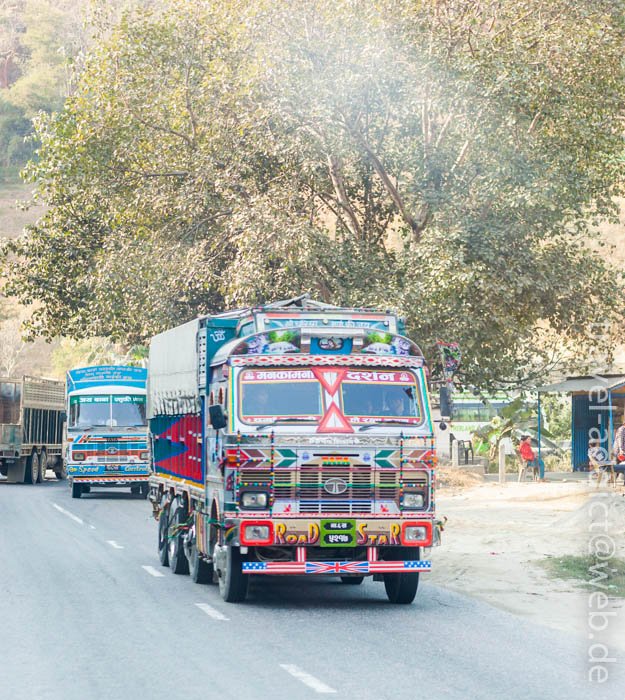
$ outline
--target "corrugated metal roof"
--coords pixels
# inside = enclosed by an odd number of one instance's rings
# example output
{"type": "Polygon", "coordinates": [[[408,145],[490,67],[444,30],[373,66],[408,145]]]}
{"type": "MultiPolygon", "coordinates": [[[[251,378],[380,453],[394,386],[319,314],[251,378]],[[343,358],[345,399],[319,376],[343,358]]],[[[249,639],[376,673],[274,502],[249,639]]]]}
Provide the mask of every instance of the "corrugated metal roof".
{"type": "Polygon", "coordinates": [[[614,389],[625,384],[625,375],[616,375],[600,376],[593,376],[571,377],[559,382],[542,386],[536,388],[536,391],[543,393],[566,393],[585,392],[587,393],[601,389],[608,390],[614,389]]]}

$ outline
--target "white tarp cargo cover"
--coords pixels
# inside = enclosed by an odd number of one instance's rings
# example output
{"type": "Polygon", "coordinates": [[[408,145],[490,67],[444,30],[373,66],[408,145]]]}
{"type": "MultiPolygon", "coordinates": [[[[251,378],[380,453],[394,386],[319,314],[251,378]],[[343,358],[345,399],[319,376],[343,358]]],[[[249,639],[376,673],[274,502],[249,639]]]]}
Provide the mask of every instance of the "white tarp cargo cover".
{"type": "Polygon", "coordinates": [[[150,342],[148,377],[148,418],[158,415],[176,415],[200,412],[200,403],[198,380],[197,335],[199,327],[199,318],[155,336],[150,342]]]}

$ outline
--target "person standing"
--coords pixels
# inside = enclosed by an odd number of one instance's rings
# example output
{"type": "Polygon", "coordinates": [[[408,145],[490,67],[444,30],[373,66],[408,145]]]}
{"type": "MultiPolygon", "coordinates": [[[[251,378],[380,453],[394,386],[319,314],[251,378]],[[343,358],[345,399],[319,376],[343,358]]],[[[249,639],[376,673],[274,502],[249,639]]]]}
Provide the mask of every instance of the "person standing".
{"type": "Polygon", "coordinates": [[[622,423],[616,432],[613,447],[613,453],[615,461],[618,463],[625,461],[625,413],[622,419],[622,423]]]}

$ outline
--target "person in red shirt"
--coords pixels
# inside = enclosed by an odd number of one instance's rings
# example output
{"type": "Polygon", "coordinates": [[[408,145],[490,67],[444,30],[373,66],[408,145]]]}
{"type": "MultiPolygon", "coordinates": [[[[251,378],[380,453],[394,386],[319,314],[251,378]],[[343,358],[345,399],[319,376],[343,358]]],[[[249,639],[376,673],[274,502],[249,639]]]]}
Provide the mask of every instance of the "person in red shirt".
{"type": "Polygon", "coordinates": [[[524,434],[521,438],[519,446],[519,452],[523,460],[529,463],[535,460],[536,456],[531,446],[531,441],[530,436],[524,434]]]}
{"type": "Polygon", "coordinates": [[[522,435],[519,446],[519,452],[522,459],[527,462],[527,465],[533,467],[538,467],[539,471],[539,479],[544,482],[544,463],[542,459],[538,459],[531,446],[531,439],[529,435],[522,435]]]}

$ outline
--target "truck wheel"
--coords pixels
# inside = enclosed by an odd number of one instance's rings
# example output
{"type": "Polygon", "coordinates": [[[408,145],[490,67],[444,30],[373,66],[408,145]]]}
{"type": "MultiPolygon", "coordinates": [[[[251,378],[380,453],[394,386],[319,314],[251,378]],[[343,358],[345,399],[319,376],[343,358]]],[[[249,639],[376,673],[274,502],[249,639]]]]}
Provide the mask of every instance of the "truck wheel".
{"type": "Polygon", "coordinates": [[[62,480],[67,477],[67,473],[64,461],[57,457],[57,461],[54,466],[54,472],[57,480],[62,480]]]}
{"type": "Polygon", "coordinates": [[[158,543],[159,559],[162,566],[169,566],[168,549],[168,538],[167,540],[168,527],[169,509],[163,500],[161,503],[161,509],[158,524],[158,543]]]}
{"type": "Polygon", "coordinates": [[[358,585],[362,584],[364,580],[364,576],[340,576],[341,583],[348,585],[358,585]]]}
{"type": "Polygon", "coordinates": [[[189,565],[191,578],[195,583],[202,584],[207,584],[212,582],[213,578],[213,567],[212,563],[208,563],[202,559],[198,550],[195,539],[191,545],[189,565]]]}
{"type": "Polygon", "coordinates": [[[248,588],[249,575],[242,573],[242,563],[244,558],[238,547],[227,546],[224,569],[218,571],[219,591],[224,601],[230,603],[241,602],[245,600],[248,588]]]}
{"type": "Polygon", "coordinates": [[[37,483],[42,483],[45,479],[47,468],[47,454],[44,448],[39,456],[39,469],[37,479],[37,483]]]}
{"type": "MultiPolygon", "coordinates": [[[[386,593],[390,602],[394,604],[408,604],[412,603],[417,593],[419,578],[419,572],[409,573],[391,573],[383,574],[386,593]]],[[[419,547],[414,548],[405,548],[395,550],[395,555],[397,559],[406,560],[419,560],[419,547]]]]}
{"type": "Polygon", "coordinates": [[[72,498],[80,498],[82,494],[82,485],[79,483],[73,482],[72,485],[72,498]]]}
{"type": "Polygon", "coordinates": [[[170,567],[175,574],[189,574],[189,563],[185,555],[183,542],[184,532],[179,529],[186,521],[184,510],[181,506],[177,506],[170,518],[167,533],[168,543],[167,541],[168,557],[170,567]]]}
{"type": "Polygon", "coordinates": [[[38,480],[39,472],[39,456],[34,450],[33,452],[27,461],[25,473],[24,482],[30,484],[36,484],[38,480]]]}

